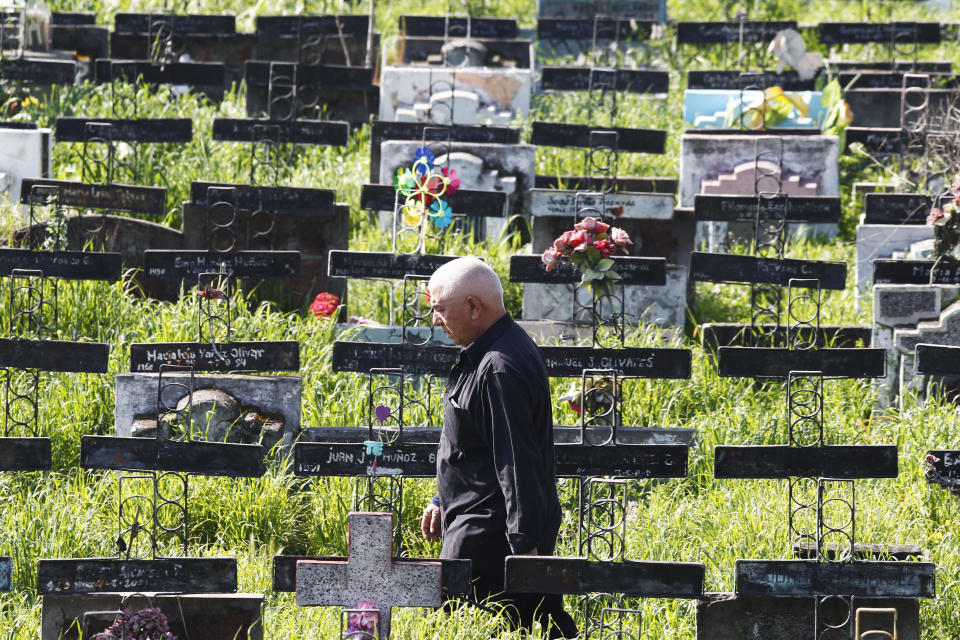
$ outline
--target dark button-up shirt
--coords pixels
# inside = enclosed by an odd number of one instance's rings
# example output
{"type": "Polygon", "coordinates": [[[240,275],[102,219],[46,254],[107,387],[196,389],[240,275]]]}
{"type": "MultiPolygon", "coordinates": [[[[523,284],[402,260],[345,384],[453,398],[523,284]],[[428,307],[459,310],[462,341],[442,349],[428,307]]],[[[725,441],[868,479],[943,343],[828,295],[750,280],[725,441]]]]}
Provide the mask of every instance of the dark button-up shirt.
{"type": "Polygon", "coordinates": [[[443,517],[444,557],[471,557],[475,564],[497,549],[507,548],[490,536],[505,536],[513,554],[527,553],[542,542],[540,551],[552,552],[561,513],[556,489],[551,400],[546,370],[538,348],[528,334],[506,314],[469,346],[463,349],[450,375],[444,398],[444,424],[440,441],[437,468],[439,495],[443,517]]]}

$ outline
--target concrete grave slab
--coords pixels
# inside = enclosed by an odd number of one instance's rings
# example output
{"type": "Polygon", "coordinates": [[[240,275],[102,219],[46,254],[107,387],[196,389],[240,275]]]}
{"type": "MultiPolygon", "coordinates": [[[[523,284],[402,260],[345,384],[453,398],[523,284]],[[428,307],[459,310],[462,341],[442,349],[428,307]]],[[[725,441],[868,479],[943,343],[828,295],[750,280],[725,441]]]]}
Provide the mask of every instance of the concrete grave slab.
{"type": "MultiPolygon", "coordinates": [[[[260,415],[283,423],[281,444],[285,446],[292,444],[300,432],[302,381],[300,377],[294,376],[212,375],[194,374],[193,379],[195,392],[204,389],[214,389],[234,397],[239,403],[242,411],[254,410],[260,415]]],[[[133,426],[139,416],[155,416],[157,412],[157,396],[158,374],[148,373],[123,373],[116,376],[115,435],[123,437],[132,437],[133,426]]],[[[189,384],[190,376],[185,374],[164,373],[164,383],[189,384]]]]}
{"type": "MultiPolygon", "coordinates": [[[[667,265],[667,282],[665,286],[624,286],[626,313],[625,324],[633,327],[639,323],[671,328],[683,327],[685,321],[687,276],[687,268],[676,265],[667,265]]],[[[523,298],[523,318],[528,319],[571,321],[574,316],[574,300],[581,306],[590,304],[593,295],[589,290],[572,285],[525,283],[523,298]]]]}
{"type": "MultiPolygon", "coordinates": [[[[786,640],[809,640],[815,623],[813,598],[738,597],[731,593],[710,593],[705,600],[697,601],[697,640],[741,640],[748,638],[786,640]]],[[[855,606],[866,608],[895,608],[898,614],[898,640],[919,640],[919,602],[914,599],[891,599],[857,598],[855,606]]],[[[863,619],[871,628],[883,629],[886,618],[873,616],[863,619]]]]}
{"type": "Polygon", "coordinates": [[[877,401],[880,406],[888,406],[898,397],[900,374],[900,352],[895,348],[894,333],[897,327],[915,327],[920,321],[937,319],[946,302],[956,299],[960,291],[957,287],[948,287],[936,285],[904,285],[880,284],[873,287],[873,324],[871,346],[886,349],[886,372],[885,377],[877,381],[878,392],[877,401]]]}
{"type": "Polygon", "coordinates": [[[856,227],[856,269],[855,280],[858,293],[865,293],[872,283],[873,260],[892,258],[895,252],[906,250],[915,242],[933,238],[933,228],[923,225],[861,224],[856,227]]]}
{"type": "MultiPolygon", "coordinates": [[[[627,322],[631,324],[642,322],[668,328],[682,328],[685,322],[687,299],[687,274],[697,226],[692,216],[684,212],[672,211],[670,217],[663,217],[663,208],[671,197],[655,194],[645,194],[655,206],[650,217],[629,217],[625,214],[615,220],[615,225],[627,231],[634,243],[630,248],[630,255],[640,257],[663,257],[668,261],[666,286],[625,286],[627,322]]],[[[525,283],[524,287],[523,306],[523,319],[530,320],[573,321],[573,289],[567,285],[525,283]]],[[[531,227],[533,253],[538,254],[547,249],[560,234],[573,227],[573,207],[563,215],[533,215],[531,227]]],[[[586,290],[578,290],[576,296],[582,302],[586,302],[589,294],[586,290]]],[[[549,195],[551,190],[542,190],[549,195]]]]}
{"type": "MultiPolygon", "coordinates": [[[[238,638],[253,640],[262,640],[263,634],[261,607],[264,601],[264,595],[250,593],[228,594],[160,594],[149,593],[136,595],[125,604],[134,611],[149,606],[146,595],[167,616],[171,632],[179,638],[185,638],[198,631],[208,640],[234,640],[238,638]]],[[[96,611],[117,611],[124,596],[132,594],[102,593],[77,595],[44,595],[42,605],[41,640],[79,640],[78,624],[82,625],[84,613],[96,611]]]]}
{"type": "Polygon", "coordinates": [[[916,373],[914,364],[917,343],[948,346],[960,346],[960,302],[955,302],[943,310],[935,320],[918,322],[916,327],[896,328],[893,332],[893,346],[899,355],[899,372],[900,380],[899,389],[901,401],[907,389],[921,390],[923,376],[916,373]]]}
{"type": "MultiPolygon", "coordinates": [[[[696,194],[702,193],[705,181],[710,189],[720,176],[733,174],[738,167],[756,162],[760,150],[760,160],[767,160],[782,153],[782,168],[788,184],[793,181],[805,185],[818,184],[816,195],[827,196],[839,196],[838,139],[834,136],[802,135],[766,136],[740,133],[704,134],[687,132],[681,136],[679,203],[680,207],[693,207],[696,194]]],[[[710,251],[717,251],[727,243],[728,230],[734,232],[734,238],[741,240],[752,235],[752,228],[739,223],[702,223],[699,230],[710,251]]],[[[836,224],[790,224],[791,232],[796,235],[819,234],[836,235],[836,224]]],[[[729,195],[752,195],[756,192],[740,181],[729,182],[732,188],[750,190],[747,194],[734,192],[729,195]]]]}
{"type": "Polygon", "coordinates": [[[460,68],[435,67],[389,66],[382,71],[379,119],[387,121],[414,122],[428,122],[433,124],[492,125],[506,125],[519,118],[529,116],[532,75],[531,69],[474,67],[460,68]]]}
{"type": "MultiPolygon", "coordinates": [[[[508,215],[530,212],[529,190],[534,187],[535,167],[535,146],[520,144],[467,143],[453,142],[448,146],[444,143],[429,143],[436,156],[435,164],[441,167],[448,166],[457,171],[463,189],[491,190],[502,191],[508,194],[508,215]]],[[[380,168],[381,183],[388,183],[400,168],[410,168],[413,164],[414,154],[422,145],[421,141],[391,141],[382,142],[380,168]]],[[[502,225],[504,220],[488,219],[488,224],[502,225]]]]}
{"type": "MultiPolygon", "coordinates": [[[[20,200],[21,182],[23,178],[49,178],[51,170],[51,129],[32,129],[4,128],[0,122],[0,196],[4,195],[12,204],[20,200]]],[[[26,211],[25,204],[21,209],[26,211]]]]}

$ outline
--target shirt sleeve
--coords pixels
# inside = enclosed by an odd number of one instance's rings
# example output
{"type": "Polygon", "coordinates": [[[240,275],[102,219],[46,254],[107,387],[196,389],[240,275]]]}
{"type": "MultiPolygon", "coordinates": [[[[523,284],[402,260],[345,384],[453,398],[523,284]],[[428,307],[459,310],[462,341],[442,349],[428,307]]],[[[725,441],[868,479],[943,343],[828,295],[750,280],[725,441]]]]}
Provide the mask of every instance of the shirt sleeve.
{"type": "Polygon", "coordinates": [[[514,554],[524,554],[535,548],[547,519],[547,489],[544,485],[542,453],[535,431],[531,393],[527,382],[518,375],[507,371],[494,371],[485,376],[482,385],[483,409],[488,418],[490,445],[496,472],[506,505],[508,542],[514,554]]]}

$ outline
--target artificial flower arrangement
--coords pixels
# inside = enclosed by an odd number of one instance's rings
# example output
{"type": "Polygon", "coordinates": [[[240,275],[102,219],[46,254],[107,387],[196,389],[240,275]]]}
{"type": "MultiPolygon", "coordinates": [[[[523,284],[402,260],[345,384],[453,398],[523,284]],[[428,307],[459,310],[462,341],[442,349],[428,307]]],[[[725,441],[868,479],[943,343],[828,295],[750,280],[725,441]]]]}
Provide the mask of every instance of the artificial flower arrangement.
{"type": "Polygon", "coordinates": [[[425,146],[418,149],[415,153],[414,163],[411,169],[399,169],[394,181],[396,190],[404,200],[401,211],[403,223],[409,227],[415,227],[428,218],[435,227],[442,229],[451,225],[453,212],[449,205],[443,198],[456,192],[460,185],[460,181],[455,170],[447,168],[438,169],[435,165],[435,156],[429,148],[425,146]]]}
{"type": "Polygon", "coordinates": [[[309,308],[310,312],[319,317],[331,317],[336,311],[339,304],[339,297],[334,294],[327,292],[321,292],[315,298],[309,308]]]}
{"type": "Polygon", "coordinates": [[[582,221],[576,224],[573,230],[566,231],[554,241],[553,245],[542,254],[542,260],[548,273],[565,259],[574,265],[581,273],[580,287],[590,286],[595,298],[614,291],[616,282],[623,278],[613,269],[614,260],[610,257],[618,251],[628,252],[627,247],[633,244],[627,232],[620,228],[613,227],[592,217],[585,217],[582,221]]]}
{"type": "Polygon", "coordinates": [[[939,199],[931,209],[926,220],[927,225],[932,226],[934,233],[934,247],[933,252],[937,259],[948,258],[957,259],[956,251],[960,242],[960,176],[957,176],[949,187],[946,195],[947,201],[944,205],[939,199]]]}
{"type": "Polygon", "coordinates": [[[110,627],[99,633],[92,636],[92,640],[108,640],[116,638],[124,638],[128,640],[177,640],[176,636],[169,631],[168,620],[158,607],[148,607],[134,613],[125,608],[110,627]]]}
{"type": "Polygon", "coordinates": [[[614,403],[616,390],[614,389],[613,378],[609,376],[589,376],[584,380],[575,380],[566,393],[557,400],[562,403],[566,402],[575,413],[580,414],[586,409],[589,415],[598,416],[612,409],[614,403]],[[585,399],[583,390],[587,391],[585,399]]]}
{"type": "MultiPolygon", "coordinates": [[[[777,32],[767,51],[777,60],[776,72],[780,73],[789,67],[795,69],[800,80],[809,80],[817,76],[822,67],[828,74],[817,77],[817,88],[821,92],[819,105],[822,118],[819,123],[823,135],[837,135],[840,139],[840,149],[845,147],[845,130],[853,121],[853,113],[843,94],[858,78],[854,78],[846,89],[841,88],[838,79],[831,76],[821,53],[807,52],[801,35],[791,28],[777,32]]],[[[764,90],[761,98],[746,105],[746,100],[730,100],[725,117],[725,127],[737,125],[756,130],[775,126],[791,118],[796,110],[800,117],[806,117],[810,112],[810,104],[798,93],[787,92],[777,85],[764,90]]]]}
{"type": "Polygon", "coordinates": [[[377,630],[378,614],[377,604],[369,601],[362,601],[357,604],[355,608],[348,613],[348,622],[346,630],[342,637],[345,639],[361,639],[373,638],[377,630]]]}

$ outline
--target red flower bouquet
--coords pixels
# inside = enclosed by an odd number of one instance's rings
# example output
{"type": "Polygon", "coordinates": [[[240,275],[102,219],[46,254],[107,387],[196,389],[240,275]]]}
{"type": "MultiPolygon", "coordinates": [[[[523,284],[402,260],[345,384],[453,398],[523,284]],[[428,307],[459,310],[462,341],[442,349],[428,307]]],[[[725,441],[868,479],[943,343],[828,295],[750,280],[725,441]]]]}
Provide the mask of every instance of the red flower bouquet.
{"type": "Polygon", "coordinates": [[[582,221],[576,224],[573,230],[567,231],[555,240],[553,245],[543,253],[542,260],[547,271],[553,270],[561,260],[565,259],[575,265],[582,275],[580,286],[590,286],[595,296],[599,296],[605,293],[613,293],[616,282],[622,277],[612,269],[614,262],[611,256],[620,251],[627,253],[629,245],[633,244],[627,233],[622,229],[608,225],[592,217],[585,217],[582,221]]]}
{"type": "Polygon", "coordinates": [[[334,294],[326,292],[322,292],[316,296],[309,309],[316,317],[331,317],[336,311],[339,304],[339,298],[334,294]]]}

